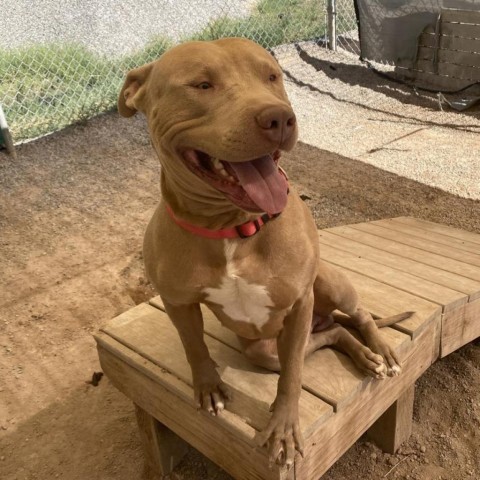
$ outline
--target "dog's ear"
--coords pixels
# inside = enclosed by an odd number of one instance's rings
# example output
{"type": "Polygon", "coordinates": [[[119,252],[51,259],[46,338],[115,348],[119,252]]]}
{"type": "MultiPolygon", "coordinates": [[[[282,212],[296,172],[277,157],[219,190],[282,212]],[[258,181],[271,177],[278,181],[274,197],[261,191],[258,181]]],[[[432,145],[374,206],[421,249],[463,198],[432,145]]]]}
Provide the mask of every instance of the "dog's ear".
{"type": "Polygon", "coordinates": [[[138,110],[143,111],[142,105],[142,101],[145,95],[145,83],[153,67],[153,62],[132,70],[128,73],[118,99],[118,112],[124,117],[132,117],[138,110]]]}

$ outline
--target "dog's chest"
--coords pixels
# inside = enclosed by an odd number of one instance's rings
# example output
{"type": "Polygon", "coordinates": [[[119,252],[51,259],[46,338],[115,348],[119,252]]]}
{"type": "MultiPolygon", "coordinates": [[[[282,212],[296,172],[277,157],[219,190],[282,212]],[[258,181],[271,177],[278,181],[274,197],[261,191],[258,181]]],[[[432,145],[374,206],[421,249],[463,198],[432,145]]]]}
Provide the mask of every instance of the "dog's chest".
{"type": "Polygon", "coordinates": [[[259,330],[267,323],[270,317],[271,308],[274,304],[266,286],[251,281],[240,274],[234,260],[234,255],[237,244],[225,239],[224,249],[226,260],[226,265],[225,272],[218,286],[205,288],[206,300],[219,306],[222,310],[224,314],[234,321],[245,322],[254,324],[259,330]]]}

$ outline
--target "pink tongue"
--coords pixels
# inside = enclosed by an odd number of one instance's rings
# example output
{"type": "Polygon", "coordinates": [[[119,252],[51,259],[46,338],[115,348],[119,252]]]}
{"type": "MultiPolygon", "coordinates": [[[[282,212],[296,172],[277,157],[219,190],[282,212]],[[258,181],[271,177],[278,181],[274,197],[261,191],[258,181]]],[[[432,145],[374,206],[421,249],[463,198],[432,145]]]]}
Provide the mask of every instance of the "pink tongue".
{"type": "Polygon", "coordinates": [[[270,154],[251,161],[237,163],[229,162],[229,164],[235,172],[238,178],[240,183],[251,199],[260,209],[270,214],[280,213],[285,208],[287,201],[287,192],[288,186],[285,177],[279,172],[278,168],[270,154]]]}

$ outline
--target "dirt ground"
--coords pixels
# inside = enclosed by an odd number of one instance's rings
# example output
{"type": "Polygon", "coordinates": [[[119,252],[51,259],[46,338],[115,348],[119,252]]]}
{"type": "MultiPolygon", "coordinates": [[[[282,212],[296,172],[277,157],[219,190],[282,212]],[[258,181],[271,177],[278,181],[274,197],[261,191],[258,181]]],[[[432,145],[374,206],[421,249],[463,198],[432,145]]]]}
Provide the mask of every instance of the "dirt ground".
{"type": "MultiPolygon", "coordinates": [[[[159,166],[150,146],[143,119],[121,120],[111,113],[18,148],[17,161],[0,154],[0,476],[2,480],[38,479],[99,480],[144,480],[143,461],[131,403],[104,378],[97,388],[87,383],[99,366],[92,334],[107,320],[154,294],[144,278],[141,255],[142,233],[159,197],[159,166]]],[[[323,478],[330,480],[351,479],[437,479],[460,480],[480,477],[480,344],[479,339],[432,366],[417,382],[414,434],[397,455],[388,455],[361,438],[323,478]]],[[[284,156],[283,164],[298,189],[306,196],[319,228],[407,214],[480,233],[479,202],[463,199],[346,158],[299,143],[293,153],[284,156]]],[[[169,478],[179,480],[215,479],[220,480],[231,478],[193,449],[169,478]]]]}

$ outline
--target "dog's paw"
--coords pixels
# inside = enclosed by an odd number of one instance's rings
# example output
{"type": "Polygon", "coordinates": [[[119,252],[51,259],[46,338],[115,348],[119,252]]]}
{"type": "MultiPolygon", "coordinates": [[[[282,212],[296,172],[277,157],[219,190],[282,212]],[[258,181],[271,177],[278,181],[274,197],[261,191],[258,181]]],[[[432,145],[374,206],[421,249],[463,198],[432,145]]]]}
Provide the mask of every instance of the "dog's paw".
{"type": "Polygon", "coordinates": [[[218,415],[225,407],[226,402],[231,399],[230,393],[227,385],[220,381],[215,384],[203,384],[198,386],[195,390],[195,401],[198,409],[203,409],[207,411],[212,415],[218,415]]]}
{"type": "Polygon", "coordinates": [[[375,345],[370,345],[371,350],[375,353],[382,356],[384,360],[386,367],[386,374],[391,377],[400,375],[402,370],[400,361],[397,355],[391,347],[383,341],[375,342],[375,345]]]}
{"type": "Polygon", "coordinates": [[[364,347],[356,351],[352,357],[357,367],[365,374],[374,378],[379,379],[383,379],[387,376],[388,369],[384,361],[384,357],[378,354],[373,353],[368,347],[364,347]]]}
{"type": "Polygon", "coordinates": [[[288,470],[293,466],[296,450],[303,456],[303,438],[300,430],[298,418],[298,413],[290,413],[287,405],[278,406],[278,404],[274,406],[273,414],[265,430],[257,433],[255,437],[255,441],[258,446],[266,446],[268,450],[270,468],[275,463],[281,467],[285,466],[288,470]]]}
{"type": "Polygon", "coordinates": [[[200,371],[195,372],[193,381],[194,391],[194,398],[197,408],[205,410],[212,415],[217,415],[224,409],[227,401],[231,400],[231,395],[228,387],[221,379],[214,367],[206,367],[200,371]]]}

